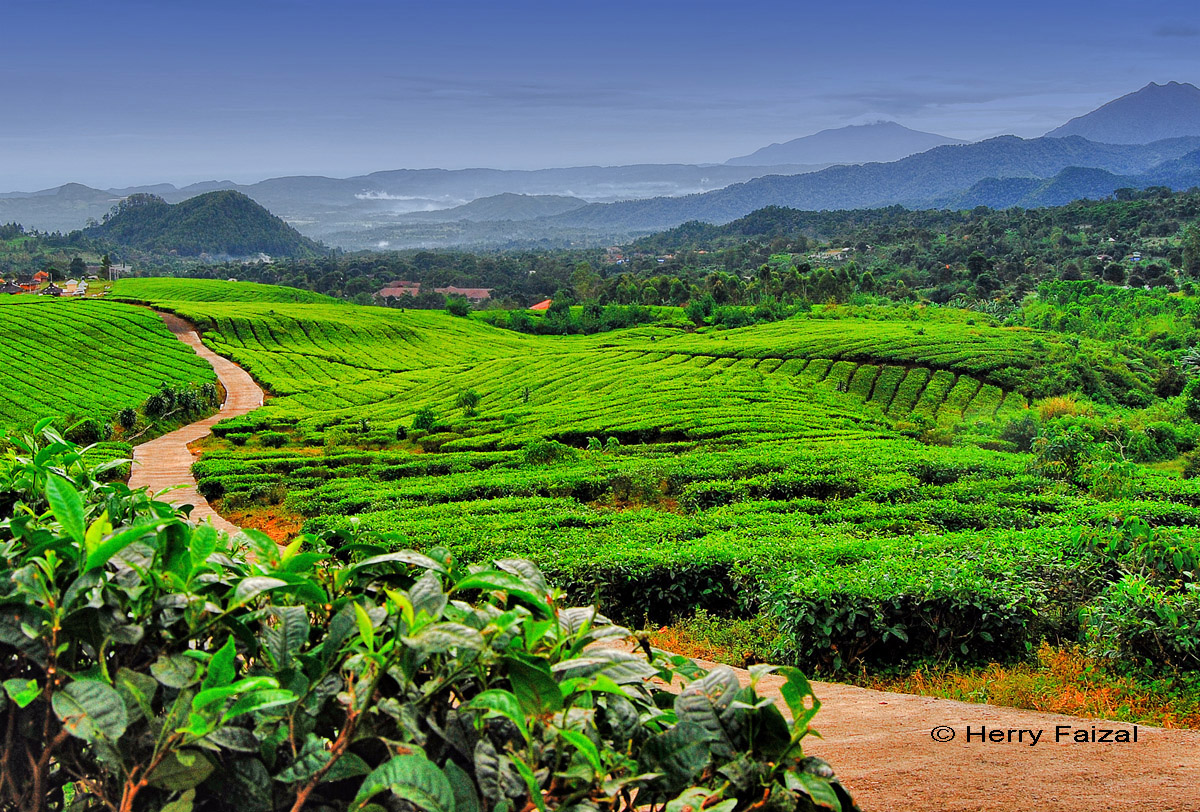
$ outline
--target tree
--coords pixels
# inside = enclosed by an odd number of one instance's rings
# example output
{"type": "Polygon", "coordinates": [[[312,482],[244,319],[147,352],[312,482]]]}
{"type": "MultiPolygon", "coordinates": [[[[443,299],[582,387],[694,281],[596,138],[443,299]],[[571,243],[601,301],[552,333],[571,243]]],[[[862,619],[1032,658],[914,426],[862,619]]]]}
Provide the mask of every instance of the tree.
{"type": "Polygon", "coordinates": [[[101,268],[101,274],[106,280],[110,277],[112,265],[110,254],[106,253],[102,256],[100,268],[101,268]]]}
{"type": "Polygon", "coordinates": [[[481,396],[471,388],[460,393],[456,400],[456,407],[462,409],[465,416],[475,416],[477,413],[477,406],[481,398],[481,396]]]}
{"type": "Polygon", "coordinates": [[[1124,267],[1117,263],[1111,263],[1104,268],[1103,275],[1104,281],[1114,285],[1120,285],[1124,284],[1126,276],[1124,267]]]}
{"type": "Polygon", "coordinates": [[[1192,377],[1184,387],[1182,395],[1184,408],[1188,417],[1195,422],[1200,423],[1200,377],[1192,377]]]}
{"type": "Polygon", "coordinates": [[[1200,276],[1200,226],[1191,223],[1184,232],[1182,242],[1182,268],[1184,272],[1194,276],[1200,276]]]}
{"type": "Polygon", "coordinates": [[[70,276],[76,279],[81,279],[86,275],[87,267],[86,263],[80,256],[75,256],[71,261],[69,265],[68,272],[70,276]]]}
{"type": "Polygon", "coordinates": [[[446,311],[451,315],[462,317],[468,316],[472,308],[466,298],[461,296],[450,296],[446,298],[446,311]]]}

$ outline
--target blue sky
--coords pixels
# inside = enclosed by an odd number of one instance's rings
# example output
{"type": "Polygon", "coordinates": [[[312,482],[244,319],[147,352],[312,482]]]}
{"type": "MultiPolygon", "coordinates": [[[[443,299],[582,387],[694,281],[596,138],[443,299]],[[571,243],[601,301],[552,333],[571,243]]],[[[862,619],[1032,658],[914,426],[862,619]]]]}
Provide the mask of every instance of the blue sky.
{"type": "Polygon", "coordinates": [[[4,3],[3,111],[0,115],[0,190],[44,188],[72,180],[102,187],[209,179],[254,180],[286,174],[349,175],[394,168],[489,166],[511,168],[652,162],[714,162],[829,127],[883,119],[972,140],[1004,133],[1034,136],[1151,81],[1200,82],[1200,17],[1190,2],[935,2],[675,1],[544,2],[231,0],[10,0],[4,3]]]}

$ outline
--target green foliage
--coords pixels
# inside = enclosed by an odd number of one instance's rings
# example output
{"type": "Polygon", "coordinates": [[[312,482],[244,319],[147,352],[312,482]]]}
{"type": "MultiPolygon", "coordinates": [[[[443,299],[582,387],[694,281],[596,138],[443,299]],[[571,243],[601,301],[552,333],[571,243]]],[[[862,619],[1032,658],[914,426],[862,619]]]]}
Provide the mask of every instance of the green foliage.
{"type": "Polygon", "coordinates": [[[112,290],[113,299],[149,303],[168,302],[296,302],[335,304],[338,300],[317,293],[276,285],[267,285],[250,282],[233,282],[211,279],[159,278],[124,278],[117,281],[112,290]]]}
{"type": "Polygon", "coordinates": [[[253,530],[232,540],[210,527],[187,524],[169,506],[117,484],[101,485],[73,447],[46,430],[44,448],[31,438],[14,438],[21,453],[0,461],[0,489],[8,498],[0,515],[0,647],[4,693],[0,700],[4,753],[29,771],[0,781],[2,803],[25,812],[101,805],[125,810],[197,808],[259,812],[290,808],[369,809],[403,803],[430,810],[611,808],[685,805],[734,812],[762,807],[803,810],[856,808],[827,765],[802,753],[820,703],[797,670],[758,667],[745,688],[727,668],[706,674],[684,658],[592,644],[631,637],[591,607],[569,607],[530,562],[510,559],[466,567],[442,550],[390,551],[375,538],[353,532],[299,538],[285,549],[253,530]],[[777,669],[792,721],[756,693],[757,679],[777,669]],[[657,691],[651,678],[679,687],[675,696],[657,691]]]}
{"type": "Polygon", "coordinates": [[[287,444],[289,439],[288,435],[282,432],[267,431],[259,434],[259,441],[264,447],[271,448],[280,448],[287,444]]]}
{"type": "Polygon", "coordinates": [[[462,409],[465,416],[475,416],[477,413],[477,409],[481,396],[472,389],[466,389],[457,396],[455,403],[456,407],[462,409]]]}
{"type": "Polygon", "coordinates": [[[469,315],[471,311],[470,303],[463,296],[448,296],[446,300],[446,312],[453,316],[464,317],[469,315]]]}

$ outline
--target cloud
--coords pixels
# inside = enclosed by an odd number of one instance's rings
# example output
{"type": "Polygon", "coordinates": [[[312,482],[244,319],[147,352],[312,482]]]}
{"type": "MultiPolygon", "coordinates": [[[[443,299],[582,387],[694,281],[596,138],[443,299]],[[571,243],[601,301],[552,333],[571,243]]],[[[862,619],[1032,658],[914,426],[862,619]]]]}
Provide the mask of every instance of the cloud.
{"type": "Polygon", "coordinates": [[[1200,37],[1200,27],[1189,23],[1175,21],[1163,23],[1154,29],[1153,34],[1158,37],[1166,37],[1191,38],[1200,37]]]}

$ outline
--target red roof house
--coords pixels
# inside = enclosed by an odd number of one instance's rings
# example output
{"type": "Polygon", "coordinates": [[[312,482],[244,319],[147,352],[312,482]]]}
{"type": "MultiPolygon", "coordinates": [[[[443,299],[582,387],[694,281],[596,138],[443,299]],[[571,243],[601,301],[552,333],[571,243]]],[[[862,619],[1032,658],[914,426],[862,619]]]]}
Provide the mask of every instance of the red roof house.
{"type": "Polygon", "coordinates": [[[530,307],[529,309],[535,311],[544,311],[548,310],[551,305],[553,301],[552,299],[546,299],[530,307]]]}

